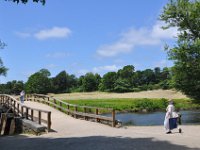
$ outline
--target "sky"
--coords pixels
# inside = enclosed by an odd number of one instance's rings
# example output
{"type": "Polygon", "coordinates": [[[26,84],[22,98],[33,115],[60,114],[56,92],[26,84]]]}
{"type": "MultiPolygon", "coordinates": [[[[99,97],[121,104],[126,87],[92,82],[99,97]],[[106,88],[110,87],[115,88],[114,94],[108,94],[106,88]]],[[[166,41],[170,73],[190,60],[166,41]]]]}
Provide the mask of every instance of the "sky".
{"type": "Polygon", "coordinates": [[[158,19],[163,10],[163,6],[167,5],[168,0],[155,0],[151,1],[147,0],[102,0],[98,1],[90,0],[46,0],[45,6],[39,3],[34,3],[31,1],[27,4],[17,4],[12,2],[0,0],[0,39],[8,45],[2,50],[0,50],[0,56],[5,66],[9,69],[6,77],[0,76],[0,83],[5,83],[14,80],[23,80],[25,83],[30,75],[44,68],[50,70],[52,78],[60,72],[64,70],[69,74],[73,74],[78,77],[88,72],[98,73],[102,76],[109,71],[116,71],[127,65],[133,65],[136,70],[141,70],[158,67],[169,67],[174,64],[167,59],[167,55],[164,49],[164,44],[173,44],[176,40],[177,30],[174,28],[166,30],[160,28],[165,24],[158,19]]]}

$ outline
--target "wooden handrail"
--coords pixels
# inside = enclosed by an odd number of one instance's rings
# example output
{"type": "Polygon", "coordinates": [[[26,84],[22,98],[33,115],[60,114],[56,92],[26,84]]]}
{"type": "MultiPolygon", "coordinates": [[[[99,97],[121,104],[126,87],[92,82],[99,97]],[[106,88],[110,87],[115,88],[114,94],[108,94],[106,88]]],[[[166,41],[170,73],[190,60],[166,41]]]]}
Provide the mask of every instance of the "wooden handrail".
{"type": "Polygon", "coordinates": [[[5,94],[0,94],[0,104],[5,105],[13,110],[13,113],[19,115],[17,116],[25,117],[27,119],[31,119],[29,120],[35,121],[34,118],[37,118],[38,119],[38,123],[40,124],[42,123],[46,124],[48,132],[49,130],[50,132],[51,126],[51,111],[49,111],[33,108],[23,105],[15,98],[9,95],[5,94]],[[41,118],[41,114],[43,114],[43,113],[47,114],[47,118],[45,118],[47,119],[41,118]],[[37,112],[38,113],[38,117],[36,117],[34,116],[34,112],[37,112]]]}
{"type": "Polygon", "coordinates": [[[54,97],[46,95],[40,94],[28,94],[27,96],[26,94],[25,100],[30,101],[35,101],[43,103],[58,109],[59,110],[66,113],[66,114],[71,115],[76,118],[81,117],[85,119],[86,120],[88,120],[88,118],[91,118],[96,120],[96,122],[100,122],[102,120],[110,122],[113,127],[115,127],[116,122],[115,117],[115,110],[112,108],[103,108],[87,106],[81,106],[73,104],[68,103],[61,100],[55,99],[54,97]],[[100,110],[106,110],[111,112],[111,117],[105,116],[100,114],[100,110]],[[87,112],[87,109],[94,109],[95,111],[95,113],[91,113],[87,112]],[[84,112],[80,112],[79,109],[80,107],[83,111],[84,112]]]}

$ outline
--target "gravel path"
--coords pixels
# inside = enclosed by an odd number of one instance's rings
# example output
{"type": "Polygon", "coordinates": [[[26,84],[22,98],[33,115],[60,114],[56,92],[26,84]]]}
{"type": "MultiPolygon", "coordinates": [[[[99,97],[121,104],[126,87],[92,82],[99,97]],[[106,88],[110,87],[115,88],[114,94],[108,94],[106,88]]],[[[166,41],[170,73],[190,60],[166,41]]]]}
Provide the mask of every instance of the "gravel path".
{"type": "Polygon", "coordinates": [[[40,136],[26,135],[10,136],[0,137],[0,150],[65,150],[126,150],[179,150],[200,150],[200,126],[182,126],[183,133],[179,135],[178,130],[174,130],[172,134],[165,134],[162,126],[151,126],[131,127],[113,128],[106,125],[101,124],[93,122],[86,121],[73,118],[50,107],[43,104],[31,102],[25,102],[25,105],[46,110],[52,111],[52,127],[53,131],[47,134],[44,134],[40,136]]]}

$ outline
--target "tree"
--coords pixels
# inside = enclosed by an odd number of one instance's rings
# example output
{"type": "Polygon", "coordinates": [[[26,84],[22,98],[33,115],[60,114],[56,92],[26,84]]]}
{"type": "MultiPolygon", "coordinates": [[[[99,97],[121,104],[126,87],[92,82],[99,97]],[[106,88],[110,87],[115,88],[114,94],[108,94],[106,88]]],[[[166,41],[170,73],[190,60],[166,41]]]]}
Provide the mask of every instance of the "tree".
{"type": "Polygon", "coordinates": [[[41,69],[41,70],[37,72],[30,76],[26,84],[25,85],[25,89],[27,93],[32,93],[45,94],[49,92],[51,87],[51,83],[49,78],[48,77],[50,76],[50,72],[46,69],[41,69]]]}
{"type": "MultiPolygon", "coordinates": [[[[1,58],[0,59],[0,75],[6,76],[6,74],[8,70],[3,64],[3,62],[1,58]]],[[[2,49],[7,45],[5,43],[0,40],[0,49],[2,49]]]]}
{"type": "Polygon", "coordinates": [[[61,72],[54,78],[53,79],[53,86],[56,93],[63,93],[69,91],[69,87],[70,87],[69,83],[69,79],[68,75],[69,76],[66,72],[67,71],[63,71],[61,72]]]}
{"type": "Polygon", "coordinates": [[[82,80],[82,85],[83,91],[91,92],[92,91],[97,91],[98,89],[97,77],[96,79],[97,75],[95,75],[92,73],[87,73],[84,77],[83,82],[82,80]]]}
{"type": "Polygon", "coordinates": [[[117,92],[121,92],[119,93],[124,92],[130,92],[132,90],[130,82],[128,82],[128,80],[120,78],[119,78],[115,81],[114,86],[114,91],[117,92]]]}
{"type": "Polygon", "coordinates": [[[174,79],[175,88],[176,88],[192,98],[199,99],[200,97],[200,40],[200,0],[170,0],[168,4],[164,8],[163,12],[159,18],[164,21],[167,25],[164,29],[172,27],[177,27],[180,32],[177,36],[177,44],[172,48],[167,48],[169,59],[174,60],[174,66],[172,69],[174,75],[173,79],[174,79]]]}
{"type": "Polygon", "coordinates": [[[128,83],[129,82],[131,85],[133,82],[134,69],[135,69],[133,65],[126,65],[128,66],[124,66],[122,69],[118,70],[117,75],[118,73],[118,78],[126,79],[128,83]]]}
{"type": "Polygon", "coordinates": [[[109,92],[114,91],[114,86],[115,82],[117,79],[117,73],[115,72],[109,72],[105,74],[104,75],[102,79],[101,78],[101,83],[99,88],[100,88],[101,91],[108,91],[109,92]]]}
{"type": "MultiPolygon", "coordinates": [[[[21,3],[20,2],[24,4],[28,3],[28,0],[9,0],[17,3],[21,3]]],[[[33,2],[40,2],[44,5],[46,1],[47,0],[33,0],[33,2]]],[[[7,1],[8,0],[6,0],[6,1],[7,1]]]]}
{"type": "Polygon", "coordinates": [[[9,94],[16,94],[16,95],[20,93],[20,90],[21,92],[24,88],[24,84],[23,81],[19,81],[13,80],[14,81],[10,81],[5,84],[1,84],[0,86],[0,90],[1,92],[0,93],[9,94]]]}

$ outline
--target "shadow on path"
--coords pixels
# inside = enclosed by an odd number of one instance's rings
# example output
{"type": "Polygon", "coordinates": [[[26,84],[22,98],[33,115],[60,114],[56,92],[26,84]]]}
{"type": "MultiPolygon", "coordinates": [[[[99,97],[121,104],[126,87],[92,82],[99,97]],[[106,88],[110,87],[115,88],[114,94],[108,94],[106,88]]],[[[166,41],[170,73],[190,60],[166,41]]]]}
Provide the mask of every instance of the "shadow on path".
{"type": "Polygon", "coordinates": [[[183,146],[172,144],[166,141],[156,141],[152,138],[132,138],[116,137],[94,136],[87,137],[67,138],[47,138],[37,137],[31,138],[24,136],[19,135],[21,136],[0,137],[0,149],[3,150],[148,150],[200,150],[199,148],[190,148],[183,146]]]}

